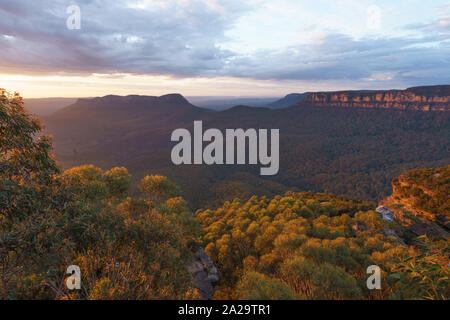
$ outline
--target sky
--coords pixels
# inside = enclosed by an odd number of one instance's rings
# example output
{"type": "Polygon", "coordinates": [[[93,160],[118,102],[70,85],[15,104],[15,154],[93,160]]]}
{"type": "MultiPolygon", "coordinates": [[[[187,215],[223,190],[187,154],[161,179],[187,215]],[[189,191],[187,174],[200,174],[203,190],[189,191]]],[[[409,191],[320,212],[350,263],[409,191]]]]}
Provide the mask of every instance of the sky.
{"type": "Polygon", "coordinates": [[[100,0],[0,0],[0,87],[21,93],[25,97],[88,97],[115,94],[123,95],[132,94],[159,95],[176,92],[189,96],[221,96],[274,97],[296,92],[355,89],[379,89],[404,88],[421,85],[450,84],[450,1],[396,0],[335,0],[331,1],[271,0],[127,0],[120,1],[100,0]]]}

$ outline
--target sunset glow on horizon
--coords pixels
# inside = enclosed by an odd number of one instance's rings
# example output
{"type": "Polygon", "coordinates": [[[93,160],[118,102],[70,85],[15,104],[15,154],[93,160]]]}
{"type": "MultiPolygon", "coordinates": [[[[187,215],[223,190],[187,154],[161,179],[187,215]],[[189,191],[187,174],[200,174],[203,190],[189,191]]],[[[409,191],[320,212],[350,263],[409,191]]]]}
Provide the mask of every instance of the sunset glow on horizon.
{"type": "MultiPolygon", "coordinates": [[[[186,96],[249,97],[280,97],[293,92],[298,92],[363,89],[387,89],[383,87],[375,87],[365,83],[355,86],[352,82],[336,81],[319,82],[282,80],[265,80],[223,77],[219,78],[173,78],[166,76],[150,76],[123,74],[95,74],[87,76],[42,76],[20,75],[0,75],[0,86],[11,92],[17,92],[25,98],[75,97],[77,98],[103,96],[111,94],[120,95],[142,95],[159,96],[172,93],[179,93],[186,96]]],[[[400,87],[397,89],[405,89],[400,87]]]]}
{"type": "Polygon", "coordinates": [[[176,92],[189,96],[236,96],[273,97],[295,92],[359,89],[402,89],[414,86],[450,83],[450,7],[447,0],[435,0],[432,4],[421,1],[364,1],[344,0],[335,2],[284,0],[274,2],[267,0],[247,1],[235,0],[178,0],[156,1],[152,0],[111,2],[103,0],[82,1],[69,3],[79,9],[79,29],[72,30],[67,25],[71,12],[66,1],[48,1],[4,0],[0,5],[0,86],[29,98],[48,97],[85,97],[119,94],[159,95],[176,92]]]}

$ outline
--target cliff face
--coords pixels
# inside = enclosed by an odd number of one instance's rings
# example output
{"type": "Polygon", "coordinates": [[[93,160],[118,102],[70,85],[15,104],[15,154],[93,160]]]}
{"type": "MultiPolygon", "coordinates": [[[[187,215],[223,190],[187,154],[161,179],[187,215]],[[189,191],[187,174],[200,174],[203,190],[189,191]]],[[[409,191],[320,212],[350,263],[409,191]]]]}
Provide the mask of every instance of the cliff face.
{"type": "Polygon", "coordinates": [[[405,233],[409,233],[413,238],[425,234],[429,236],[447,239],[450,239],[450,200],[449,196],[450,186],[450,166],[442,168],[430,169],[417,169],[405,172],[399,177],[393,180],[393,192],[391,196],[383,200],[380,204],[388,208],[394,212],[393,216],[404,228],[405,233]]]}
{"type": "Polygon", "coordinates": [[[316,106],[352,107],[361,108],[377,108],[407,110],[440,111],[450,111],[450,85],[415,87],[404,90],[374,91],[352,91],[324,92],[312,93],[307,97],[306,101],[316,106]]]}

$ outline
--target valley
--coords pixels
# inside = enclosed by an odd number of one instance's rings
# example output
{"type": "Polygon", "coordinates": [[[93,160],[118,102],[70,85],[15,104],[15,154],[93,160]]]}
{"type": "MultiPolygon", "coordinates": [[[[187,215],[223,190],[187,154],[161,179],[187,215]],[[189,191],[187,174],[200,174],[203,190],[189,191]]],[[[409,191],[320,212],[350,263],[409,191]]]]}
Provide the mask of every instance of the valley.
{"type": "MultiPolygon", "coordinates": [[[[52,139],[41,135],[41,124],[24,110],[20,96],[0,93],[0,112],[2,116],[0,191],[1,245],[0,298],[17,299],[162,299],[326,300],[445,299],[449,296],[448,274],[449,252],[449,166],[405,171],[392,181],[393,193],[379,202],[379,207],[372,201],[356,200],[327,191],[319,192],[295,190],[269,179],[258,179],[252,170],[207,172],[200,166],[194,179],[191,171],[167,168],[169,173],[188,173],[176,177],[187,185],[184,189],[154,169],[154,173],[140,177],[132,176],[126,167],[115,166],[105,170],[88,163],[62,170],[51,154],[52,139]],[[67,265],[78,267],[84,290],[73,291],[64,283],[67,265]],[[228,172],[236,181],[214,195],[216,178],[229,179],[228,172]],[[374,267],[379,270],[376,288],[368,285],[367,272],[374,267]],[[198,198],[203,208],[193,211],[192,207],[198,198]],[[205,198],[199,198],[189,192],[201,194],[205,198]],[[205,182],[205,172],[211,180],[205,182]]],[[[185,118],[203,116],[217,126],[230,124],[224,120],[231,115],[243,124],[286,122],[285,111],[292,112],[290,119],[303,110],[304,126],[286,126],[294,137],[299,127],[319,133],[310,125],[317,116],[316,126],[331,137],[341,137],[336,127],[323,125],[324,110],[340,124],[347,123],[347,131],[355,131],[367,140],[371,131],[377,139],[384,138],[368,124],[375,123],[377,128],[391,118],[385,129],[402,125],[404,130],[387,132],[411,137],[411,132],[432,133],[448,124],[444,112],[369,110],[298,105],[277,112],[283,116],[262,117],[271,110],[237,107],[217,119],[207,117],[215,114],[190,105],[179,94],[156,98],[132,96],[126,98],[111,96],[81,102],[75,110],[65,110],[83,115],[83,132],[75,131],[79,136],[62,135],[70,146],[70,138],[83,137],[83,146],[95,148],[97,158],[110,161],[98,148],[106,142],[89,145],[93,133],[102,133],[102,125],[109,124],[108,132],[114,133],[116,159],[120,160],[125,143],[119,138],[128,133],[119,124],[130,122],[148,129],[147,119],[158,129],[158,119],[172,118],[169,113],[176,109],[185,118]],[[126,103],[135,114],[121,112],[126,103]],[[137,113],[151,115],[144,119],[136,117],[137,113]],[[338,118],[341,114],[353,121],[347,122],[338,118]],[[96,119],[91,114],[105,115],[96,119]],[[372,121],[363,121],[368,114],[372,121]],[[353,126],[359,119],[361,127],[353,126]]],[[[403,144],[393,145],[389,157],[394,157],[396,148],[415,144],[399,141],[403,144]]],[[[360,187],[347,185],[345,190],[358,192],[360,187]]],[[[155,146],[158,142],[147,132],[146,138],[155,146]]],[[[66,130],[80,130],[63,121],[66,130]]],[[[433,139],[438,145],[447,141],[444,135],[443,140],[433,139]]],[[[53,114],[64,119],[67,113],[53,114]]],[[[445,154],[435,153],[446,162],[445,154]]],[[[427,152],[433,151],[428,140],[427,152]]],[[[357,142],[354,132],[349,138],[357,142]]],[[[299,147],[298,155],[305,155],[299,147]]],[[[383,146],[377,143],[377,152],[383,146]]]]}
{"type": "Polygon", "coordinates": [[[326,300],[354,300],[372,315],[395,316],[377,301],[400,300],[397,319],[422,308],[437,311],[438,304],[417,301],[450,299],[450,0],[408,1],[198,0],[138,1],[73,0],[67,1],[0,0],[0,300],[22,300],[10,302],[12,315],[27,308],[17,308],[33,300],[65,300],[59,304],[67,313],[72,303],[80,315],[85,300],[118,300],[98,309],[102,315],[121,309],[129,314],[142,307],[143,312],[170,318],[248,318],[281,319],[308,314],[325,317],[325,311],[346,317],[355,313],[353,303],[332,303],[328,309],[326,300]],[[121,303],[132,303],[134,308],[125,310],[121,303]]]}
{"type": "Polygon", "coordinates": [[[194,106],[181,96],[176,94],[159,97],[133,96],[108,96],[101,98],[83,99],[42,119],[47,133],[54,135],[54,151],[56,158],[65,168],[88,163],[107,169],[116,166],[126,166],[137,180],[147,174],[156,173],[166,175],[180,185],[193,208],[220,206],[224,201],[239,197],[245,199],[253,195],[274,195],[287,190],[298,190],[327,191],[376,203],[391,193],[391,180],[406,170],[418,167],[435,167],[447,165],[450,161],[449,143],[450,139],[449,112],[385,108],[318,106],[307,101],[277,110],[257,107],[237,106],[224,111],[216,112],[194,106]],[[194,121],[203,121],[204,129],[215,128],[222,130],[234,128],[280,128],[280,158],[279,173],[271,177],[260,177],[257,168],[248,165],[226,166],[186,165],[176,166],[171,163],[171,150],[176,143],[170,142],[170,135],[176,128],[185,128],[192,131],[194,121]]]}

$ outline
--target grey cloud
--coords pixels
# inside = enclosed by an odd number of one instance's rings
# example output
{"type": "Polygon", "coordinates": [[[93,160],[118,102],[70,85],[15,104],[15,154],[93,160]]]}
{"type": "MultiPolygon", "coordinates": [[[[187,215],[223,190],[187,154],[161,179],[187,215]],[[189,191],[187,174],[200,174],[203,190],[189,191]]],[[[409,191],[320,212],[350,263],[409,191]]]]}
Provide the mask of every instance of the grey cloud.
{"type": "Polygon", "coordinates": [[[19,65],[33,67],[48,68],[49,72],[76,69],[87,72],[120,72],[185,75],[198,75],[204,71],[220,69],[224,62],[232,53],[217,47],[216,43],[224,39],[224,33],[238,16],[250,8],[237,0],[227,1],[222,10],[215,10],[201,0],[185,1],[185,5],[180,5],[175,1],[165,1],[166,6],[152,10],[139,10],[128,7],[122,2],[99,0],[95,1],[76,1],[81,8],[82,30],[68,30],[65,23],[68,16],[66,9],[72,2],[62,1],[3,1],[0,5],[0,34],[14,36],[13,40],[0,37],[1,45],[9,49],[0,51],[0,57],[3,65],[19,65]]]}
{"type": "Polygon", "coordinates": [[[260,79],[325,80],[377,81],[385,75],[384,81],[408,84],[450,83],[450,56],[448,15],[430,24],[410,25],[405,28],[417,31],[417,36],[406,38],[374,38],[354,39],[346,35],[335,33],[323,37],[320,42],[275,50],[260,50],[248,55],[223,49],[217,45],[226,41],[226,33],[238,19],[255,9],[241,0],[214,1],[208,0],[161,1],[165,6],[141,10],[126,6],[124,2],[102,0],[54,1],[47,0],[39,1],[1,0],[0,10],[0,72],[23,72],[52,73],[56,72],[75,73],[112,73],[116,72],[175,76],[179,77],[204,76],[208,77],[223,76],[247,77],[260,79]],[[76,3],[82,9],[82,30],[69,30],[65,27],[67,6],[76,3]],[[8,39],[1,34],[15,37],[8,39]]]}
{"type": "Polygon", "coordinates": [[[448,35],[450,34],[450,5],[440,8],[440,17],[437,19],[429,23],[420,23],[410,24],[404,27],[409,30],[415,30],[428,32],[435,33],[444,33],[448,35]]]}
{"type": "Polygon", "coordinates": [[[306,47],[299,46],[290,48],[281,52],[261,52],[254,55],[250,58],[236,58],[225,72],[238,77],[246,76],[255,78],[270,79],[326,80],[367,80],[376,75],[385,75],[391,78],[391,83],[396,82],[405,84],[450,83],[450,51],[448,38],[440,35],[416,38],[384,38],[372,39],[368,38],[356,40],[342,34],[329,34],[318,44],[312,44],[306,47]]]}

